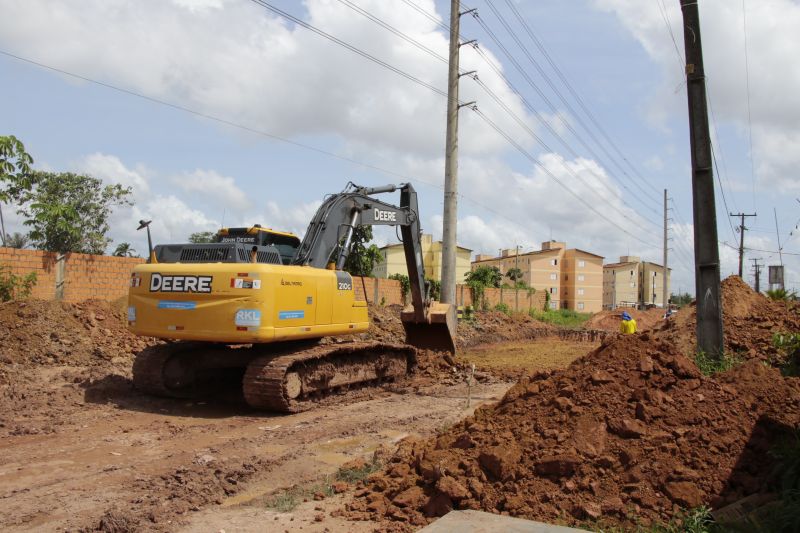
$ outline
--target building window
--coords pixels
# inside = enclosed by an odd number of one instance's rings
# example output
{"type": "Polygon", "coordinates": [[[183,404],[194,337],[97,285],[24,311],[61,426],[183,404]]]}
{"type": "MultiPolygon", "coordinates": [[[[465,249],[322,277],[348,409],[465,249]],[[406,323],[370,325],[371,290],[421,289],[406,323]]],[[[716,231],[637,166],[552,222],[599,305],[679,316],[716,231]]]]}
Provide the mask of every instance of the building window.
{"type": "Polygon", "coordinates": [[[558,306],[557,303],[558,302],[553,301],[551,301],[549,305],[550,305],[550,309],[556,310],[558,306]]]}
{"type": "Polygon", "coordinates": [[[577,277],[577,281],[583,281],[585,280],[585,276],[583,275],[578,275],[577,277]]]}
{"type": "Polygon", "coordinates": [[[633,281],[631,282],[630,283],[630,287],[635,287],[636,285],[637,284],[633,281]]]}
{"type": "Polygon", "coordinates": [[[557,266],[558,264],[558,259],[551,259],[550,264],[552,266],[557,266]]]}
{"type": "Polygon", "coordinates": [[[632,269],[630,272],[631,277],[632,276],[634,275],[634,271],[632,269]]]}
{"type": "Polygon", "coordinates": [[[584,295],[584,289],[582,288],[578,288],[577,291],[577,295],[584,295]]]}
{"type": "Polygon", "coordinates": [[[551,273],[550,275],[550,279],[553,280],[557,280],[557,274],[555,273],[551,273]]]}
{"type": "Polygon", "coordinates": [[[549,291],[551,295],[552,294],[557,294],[558,292],[558,288],[556,287],[550,287],[549,291]]]}
{"type": "Polygon", "coordinates": [[[584,308],[584,302],[578,302],[577,305],[577,309],[579,310],[583,310],[584,308]]]}
{"type": "Polygon", "coordinates": [[[578,263],[578,267],[581,268],[585,267],[585,261],[583,260],[579,260],[578,263]]]}

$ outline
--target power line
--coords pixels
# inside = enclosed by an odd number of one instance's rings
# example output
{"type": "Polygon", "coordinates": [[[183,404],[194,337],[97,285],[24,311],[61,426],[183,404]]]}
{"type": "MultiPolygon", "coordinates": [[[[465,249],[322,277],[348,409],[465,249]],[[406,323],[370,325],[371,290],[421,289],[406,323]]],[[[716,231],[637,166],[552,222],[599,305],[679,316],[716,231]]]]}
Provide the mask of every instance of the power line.
{"type": "MultiPolygon", "coordinates": [[[[714,164],[716,171],[715,173],[722,197],[725,208],[726,214],[731,212],[728,206],[727,201],[720,177],[719,169],[717,163],[715,152],[713,143],[711,146],[711,151],[714,164]]],[[[730,230],[731,228],[732,236],[735,240],[735,231],[731,222],[730,217],[725,217],[728,219],[730,230]]]]}
{"type": "Polygon", "coordinates": [[[755,194],[755,155],[753,150],[752,131],[751,106],[750,93],[750,84],[748,48],[747,29],[747,21],[745,0],[742,0],[743,25],[744,43],[744,50],[746,77],[747,108],[748,114],[748,130],[750,154],[753,208],[754,212],[756,207],[755,194]]]}
{"type": "Polygon", "coordinates": [[[475,113],[479,116],[491,127],[499,134],[503,137],[524,156],[574,197],[593,212],[613,225],[629,236],[648,246],[655,246],[643,240],[615,222],[607,217],[584,199],[569,188],[545,166],[529,153],[519,144],[478,109],[474,109],[475,113]]]}
{"type": "MultiPolygon", "coordinates": [[[[540,39],[537,38],[530,26],[510,0],[505,0],[507,5],[523,27],[528,35],[556,73],[561,81],[603,137],[608,143],[627,164],[634,173],[641,181],[649,186],[656,193],[660,192],[656,187],[644,178],[620,149],[583,100],[553,59],[540,39]]],[[[652,200],[658,203],[658,199],[651,196],[643,190],[652,200]]],[[[491,0],[487,0],[487,4],[493,9],[491,0]]],[[[542,73],[549,85],[549,79],[546,74],[542,73]]],[[[599,143],[597,144],[611,157],[602,145],[599,143]]],[[[581,122],[583,127],[589,132],[588,128],[581,122]]],[[[577,120],[580,117],[573,111],[577,120]]],[[[539,65],[534,60],[534,66],[539,65]]],[[[627,174],[624,170],[620,168],[626,176],[627,174]]],[[[616,160],[613,159],[616,165],[616,160]]],[[[568,107],[570,106],[565,102],[568,107]]]]}
{"type": "Polygon", "coordinates": [[[304,28],[349,50],[358,55],[387,69],[444,97],[447,98],[447,92],[436,87],[431,84],[378,58],[302,20],[274,6],[263,0],[250,0],[254,3],[261,6],[278,15],[304,28]]]}
{"type": "MultiPolygon", "coordinates": [[[[555,116],[576,138],[586,149],[595,160],[602,161],[602,159],[586,142],[570,123],[566,121],[553,103],[533,80],[491,29],[479,16],[472,14],[490,38],[498,47],[526,81],[536,92],[548,106],[555,116]]],[[[640,202],[651,209],[655,209],[652,205],[643,200],[624,185],[624,182],[620,181],[625,188],[640,202]]]]}

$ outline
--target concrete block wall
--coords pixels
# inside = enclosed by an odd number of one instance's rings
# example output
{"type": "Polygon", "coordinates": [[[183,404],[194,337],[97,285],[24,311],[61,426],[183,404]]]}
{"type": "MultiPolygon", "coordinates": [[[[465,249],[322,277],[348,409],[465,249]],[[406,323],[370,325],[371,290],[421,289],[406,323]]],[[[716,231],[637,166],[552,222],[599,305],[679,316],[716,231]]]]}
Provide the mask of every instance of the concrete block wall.
{"type": "Polygon", "coordinates": [[[11,273],[20,276],[25,276],[34,271],[37,276],[37,282],[32,291],[31,297],[47,300],[55,299],[56,272],[55,265],[56,254],[48,253],[35,250],[30,250],[0,247],[0,265],[9,267],[11,273]]]}
{"type": "Polygon", "coordinates": [[[490,309],[501,303],[505,304],[513,311],[527,312],[529,309],[533,308],[543,311],[546,299],[545,292],[541,290],[533,292],[526,289],[496,288],[487,288],[484,293],[486,301],[490,309]]]}

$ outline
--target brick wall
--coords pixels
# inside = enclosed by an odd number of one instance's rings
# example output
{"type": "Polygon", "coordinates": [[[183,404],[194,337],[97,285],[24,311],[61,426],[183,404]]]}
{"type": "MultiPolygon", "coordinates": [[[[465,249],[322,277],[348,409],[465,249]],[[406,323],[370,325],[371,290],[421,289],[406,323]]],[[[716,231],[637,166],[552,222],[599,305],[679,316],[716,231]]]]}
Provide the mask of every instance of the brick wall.
{"type": "MultiPolygon", "coordinates": [[[[127,258],[70,253],[63,256],[63,300],[73,302],[94,298],[102,299],[111,301],[127,294],[129,277],[133,267],[145,261],[141,258],[127,258]]],[[[23,276],[33,271],[37,273],[37,283],[32,292],[32,297],[48,300],[56,299],[57,286],[58,254],[54,252],[48,252],[0,247],[0,265],[9,266],[12,273],[23,276]]]]}
{"type": "Polygon", "coordinates": [[[526,312],[532,308],[540,310],[544,308],[546,296],[544,291],[538,290],[534,292],[530,292],[526,289],[496,288],[486,288],[484,292],[486,301],[490,309],[501,303],[505,304],[513,311],[519,311],[526,312]]]}

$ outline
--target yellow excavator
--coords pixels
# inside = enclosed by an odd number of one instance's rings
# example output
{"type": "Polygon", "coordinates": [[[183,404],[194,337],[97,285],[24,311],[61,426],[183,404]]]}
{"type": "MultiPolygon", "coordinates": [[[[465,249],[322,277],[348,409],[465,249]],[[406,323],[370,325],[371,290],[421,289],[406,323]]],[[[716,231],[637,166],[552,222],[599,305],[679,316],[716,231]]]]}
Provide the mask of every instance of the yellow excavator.
{"type": "Polygon", "coordinates": [[[221,377],[233,375],[241,379],[244,400],[254,408],[291,413],[310,408],[320,398],[354,386],[393,380],[410,373],[416,358],[416,348],[455,352],[455,311],[453,306],[432,301],[424,274],[417,195],[411,184],[363,187],[350,184],[340,193],[327,196],[311,221],[302,241],[295,235],[256,226],[220,230],[212,244],[167,244],[153,247],[148,228],[149,261],[135,267],[130,279],[128,324],[134,334],[171,340],[145,349],[136,356],[133,367],[133,382],[139,390],[162,396],[192,397],[214,391],[221,377]],[[410,282],[411,305],[400,312],[406,335],[406,345],[371,342],[319,342],[321,338],[347,336],[367,331],[369,324],[367,301],[356,299],[353,279],[343,268],[350,252],[354,230],[361,225],[387,225],[400,227],[410,282]],[[376,199],[374,195],[400,191],[399,207],[376,199]]]}

